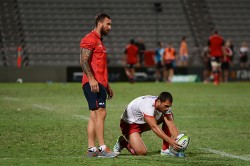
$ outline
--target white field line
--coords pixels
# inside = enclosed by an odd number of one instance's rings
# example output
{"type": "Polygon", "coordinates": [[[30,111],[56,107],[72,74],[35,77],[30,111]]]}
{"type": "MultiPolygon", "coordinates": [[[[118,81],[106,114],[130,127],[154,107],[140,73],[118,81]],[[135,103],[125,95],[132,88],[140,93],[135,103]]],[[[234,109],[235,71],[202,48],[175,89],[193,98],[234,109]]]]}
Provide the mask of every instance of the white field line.
{"type": "MultiPolygon", "coordinates": [[[[51,111],[54,110],[50,107],[39,104],[32,104],[32,106],[37,108],[45,110],[51,111]]],[[[19,101],[19,99],[17,98],[5,96],[6,97],[2,97],[6,100],[11,101],[19,101]]]]}
{"type": "Polygon", "coordinates": [[[234,155],[233,154],[225,153],[225,152],[212,149],[208,148],[198,148],[204,150],[211,153],[216,154],[227,157],[232,158],[240,159],[246,161],[250,161],[250,157],[246,157],[234,155]]]}
{"type": "Polygon", "coordinates": [[[90,118],[83,115],[71,115],[74,117],[78,119],[82,119],[88,121],[89,119],[90,118]]]}
{"type": "Polygon", "coordinates": [[[37,108],[46,110],[50,111],[54,110],[50,107],[38,104],[32,104],[32,106],[37,108]]]}
{"type": "Polygon", "coordinates": [[[8,96],[2,98],[6,99],[4,100],[13,101],[19,101],[19,99],[18,98],[10,97],[6,97],[8,96]]]}

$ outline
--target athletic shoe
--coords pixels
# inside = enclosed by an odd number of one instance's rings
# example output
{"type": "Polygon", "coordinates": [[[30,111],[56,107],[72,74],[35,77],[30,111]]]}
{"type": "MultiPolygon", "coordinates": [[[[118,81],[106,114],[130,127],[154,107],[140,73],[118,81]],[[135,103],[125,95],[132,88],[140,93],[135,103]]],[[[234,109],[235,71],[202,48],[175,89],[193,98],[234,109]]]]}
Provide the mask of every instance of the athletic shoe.
{"type": "Polygon", "coordinates": [[[113,148],[114,153],[119,154],[120,154],[120,153],[124,147],[121,146],[121,141],[126,139],[122,136],[119,136],[117,139],[117,141],[113,148]]]}
{"type": "Polygon", "coordinates": [[[98,155],[98,151],[93,152],[95,151],[89,151],[89,149],[86,153],[86,156],[92,158],[93,157],[97,157],[98,155]]]}
{"type": "Polygon", "coordinates": [[[99,150],[98,157],[103,158],[110,158],[117,157],[118,154],[117,154],[113,152],[112,152],[107,146],[106,149],[102,151],[99,150]]]}
{"type": "Polygon", "coordinates": [[[161,150],[161,153],[159,153],[163,156],[172,157],[185,157],[185,153],[182,151],[175,153],[172,152],[168,149],[164,150],[161,150]]]}

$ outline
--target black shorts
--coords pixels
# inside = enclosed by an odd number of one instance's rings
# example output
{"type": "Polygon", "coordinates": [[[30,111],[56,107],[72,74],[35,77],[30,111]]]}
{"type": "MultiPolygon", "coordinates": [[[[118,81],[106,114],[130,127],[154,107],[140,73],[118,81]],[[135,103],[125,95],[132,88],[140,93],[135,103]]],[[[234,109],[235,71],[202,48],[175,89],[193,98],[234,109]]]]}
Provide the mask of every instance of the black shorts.
{"type": "Polygon", "coordinates": [[[246,55],[240,57],[240,62],[242,63],[246,63],[248,60],[248,56],[246,55]]]}
{"type": "Polygon", "coordinates": [[[106,108],[106,104],[107,94],[106,89],[103,85],[99,83],[99,92],[97,93],[92,92],[90,87],[89,83],[85,83],[82,88],[83,90],[83,92],[88,103],[89,110],[95,110],[99,108],[106,108]]]}
{"type": "Polygon", "coordinates": [[[173,63],[165,63],[165,67],[167,70],[172,69],[174,68],[173,63]]]}
{"type": "Polygon", "coordinates": [[[222,62],[221,69],[224,70],[229,70],[229,62],[222,62]]]}
{"type": "Polygon", "coordinates": [[[211,56],[210,61],[213,62],[221,63],[221,58],[222,60],[221,56],[217,56],[216,57],[212,57],[211,56]]]}
{"type": "Polygon", "coordinates": [[[135,64],[126,64],[126,68],[133,69],[131,68],[135,68],[135,64]]]}
{"type": "Polygon", "coordinates": [[[161,68],[162,70],[162,62],[157,62],[156,67],[156,68],[160,70],[161,68]]]}
{"type": "Polygon", "coordinates": [[[211,71],[212,69],[211,62],[209,60],[207,63],[206,61],[205,68],[206,70],[211,71]]]}

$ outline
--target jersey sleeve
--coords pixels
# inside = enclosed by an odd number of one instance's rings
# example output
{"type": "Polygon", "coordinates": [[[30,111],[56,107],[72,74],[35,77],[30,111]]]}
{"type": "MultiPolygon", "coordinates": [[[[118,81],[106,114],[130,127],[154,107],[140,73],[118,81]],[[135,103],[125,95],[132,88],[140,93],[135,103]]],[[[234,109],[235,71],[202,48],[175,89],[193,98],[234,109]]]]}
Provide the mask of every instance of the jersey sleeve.
{"type": "Polygon", "coordinates": [[[83,48],[93,51],[95,47],[96,43],[96,42],[94,38],[90,36],[88,36],[84,37],[81,41],[80,46],[80,48],[83,48]]]}

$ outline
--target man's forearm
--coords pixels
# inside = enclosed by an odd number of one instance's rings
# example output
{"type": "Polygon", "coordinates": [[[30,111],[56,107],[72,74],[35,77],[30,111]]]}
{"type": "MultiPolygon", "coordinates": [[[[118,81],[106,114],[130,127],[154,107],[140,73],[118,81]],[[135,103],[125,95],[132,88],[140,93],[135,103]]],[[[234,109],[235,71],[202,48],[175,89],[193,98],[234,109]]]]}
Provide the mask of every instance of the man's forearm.
{"type": "Polygon", "coordinates": [[[80,53],[80,64],[82,68],[84,73],[85,73],[88,78],[94,77],[93,76],[93,72],[89,64],[89,60],[92,54],[92,51],[87,49],[81,48],[80,53]]]}

